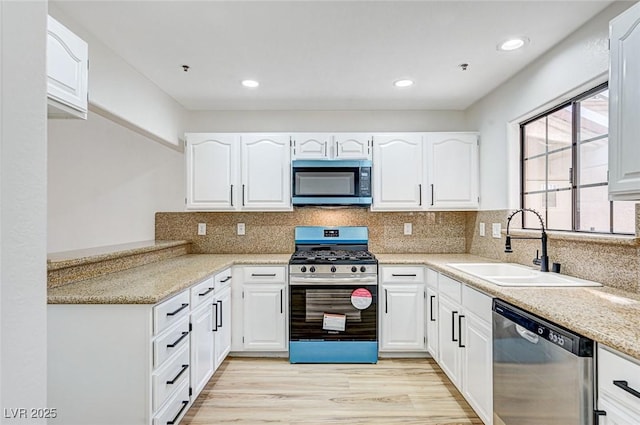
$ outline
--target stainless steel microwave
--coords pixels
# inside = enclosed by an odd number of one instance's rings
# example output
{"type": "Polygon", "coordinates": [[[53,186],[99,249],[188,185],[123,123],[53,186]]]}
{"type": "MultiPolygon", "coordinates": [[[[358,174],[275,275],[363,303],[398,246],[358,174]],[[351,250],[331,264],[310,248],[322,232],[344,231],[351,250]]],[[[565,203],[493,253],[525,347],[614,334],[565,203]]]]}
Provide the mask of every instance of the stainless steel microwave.
{"type": "Polygon", "coordinates": [[[367,206],[371,205],[372,199],[371,161],[367,160],[293,160],[292,165],[292,205],[342,205],[367,206]]]}

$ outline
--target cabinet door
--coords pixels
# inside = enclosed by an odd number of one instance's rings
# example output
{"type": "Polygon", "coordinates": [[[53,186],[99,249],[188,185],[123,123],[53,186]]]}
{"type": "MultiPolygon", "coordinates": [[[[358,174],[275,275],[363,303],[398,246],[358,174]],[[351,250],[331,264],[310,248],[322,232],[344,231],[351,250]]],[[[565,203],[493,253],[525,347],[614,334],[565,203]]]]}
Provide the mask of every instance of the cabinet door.
{"type": "Polygon", "coordinates": [[[244,349],[262,351],[286,351],[287,347],[286,340],[286,298],[285,284],[273,284],[262,283],[258,284],[245,284],[243,292],[244,296],[244,349]]]}
{"type": "Polygon", "coordinates": [[[47,23],[47,87],[49,103],[55,109],[49,108],[49,116],[63,115],[71,115],[86,119],[87,114],[88,72],[88,44],[56,20],[49,16],[47,23]]]}
{"type": "Polygon", "coordinates": [[[372,210],[386,211],[403,210],[421,210],[423,206],[423,175],[422,170],[423,153],[422,136],[418,134],[391,134],[387,135],[374,135],[373,142],[373,199],[372,210]]]}
{"type": "Polygon", "coordinates": [[[640,200],[640,131],[640,67],[640,4],[636,4],[610,22],[610,67],[609,90],[610,99],[609,116],[609,196],[615,200],[640,200]]]}
{"type": "Polygon", "coordinates": [[[192,328],[190,337],[191,341],[191,385],[194,391],[194,398],[202,390],[214,372],[214,361],[215,357],[214,344],[214,335],[213,331],[214,325],[213,310],[210,304],[206,303],[193,312],[191,318],[191,322],[192,328]]]}
{"type": "Polygon", "coordinates": [[[214,318],[215,340],[215,369],[217,369],[229,353],[231,346],[231,287],[227,285],[227,287],[216,293],[214,301],[215,305],[214,310],[216,314],[214,318]]]}
{"type": "Polygon", "coordinates": [[[298,134],[293,134],[291,137],[293,148],[293,159],[327,159],[330,155],[331,144],[330,135],[326,133],[317,133],[313,134],[307,133],[300,133],[298,134]]]}
{"type": "Polygon", "coordinates": [[[241,198],[242,210],[292,210],[291,197],[291,168],[289,136],[279,135],[258,135],[249,134],[241,136],[242,142],[242,177],[241,198]]]}
{"type": "Polygon", "coordinates": [[[426,306],[427,348],[428,351],[437,362],[439,360],[438,345],[438,327],[439,323],[438,318],[438,308],[439,300],[438,293],[433,289],[427,286],[426,293],[426,306]]]}
{"type": "Polygon", "coordinates": [[[371,151],[372,137],[370,134],[352,133],[344,133],[334,135],[333,146],[335,159],[371,159],[371,151]]]}
{"type": "Polygon", "coordinates": [[[466,311],[462,319],[464,331],[462,332],[463,358],[463,395],[485,424],[490,424],[493,416],[493,402],[492,391],[488,390],[492,388],[492,341],[491,324],[466,311]]]}
{"type": "Polygon", "coordinates": [[[461,387],[462,350],[459,346],[460,331],[459,324],[459,316],[461,312],[461,306],[441,294],[440,293],[438,311],[438,317],[439,327],[438,331],[439,339],[439,365],[459,390],[461,387]]]}
{"type": "Polygon", "coordinates": [[[187,191],[186,208],[200,210],[236,210],[240,204],[237,194],[237,166],[238,162],[237,151],[238,142],[236,136],[227,134],[188,133],[186,137],[185,155],[186,159],[186,179],[187,191]]]}
{"type": "Polygon", "coordinates": [[[600,415],[597,425],[637,425],[638,421],[638,413],[632,411],[608,398],[600,398],[598,401],[598,409],[607,413],[601,417],[600,415]]]}
{"type": "Polygon", "coordinates": [[[428,208],[439,209],[473,209],[479,207],[478,138],[476,133],[428,133],[427,138],[427,150],[425,156],[425,164],[427,164],[428,184],[428,208]]]}
{"type": "Polygon", "coordinates": [[[400,284],[396,283],[390,284],[383,283],[382,287],[381,328],[381,344],[380,351],[425,351],[424,307],[424,284],[400,284]]]}

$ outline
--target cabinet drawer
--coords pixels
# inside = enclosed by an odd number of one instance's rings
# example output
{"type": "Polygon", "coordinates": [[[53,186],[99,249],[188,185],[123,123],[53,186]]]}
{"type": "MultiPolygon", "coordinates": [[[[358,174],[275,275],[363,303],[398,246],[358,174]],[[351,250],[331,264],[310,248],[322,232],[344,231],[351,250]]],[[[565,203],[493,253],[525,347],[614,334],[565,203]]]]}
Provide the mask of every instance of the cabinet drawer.
{"type": "Polygon", "coordinates": [[[426,269],[426,282],[427,286],[437,291],[438,289],[438,272],[435,271],[430,269],[426,269]]]}
{"type": "Polygon", "coordinates": [[[462,285],[462,304],[465,310],[471,312],[489,324],[492,322],[492,298],[476,290],[471,288],[466,285],[462,285]]]}
{"type": "Polygon", "coordinates": [[[189,312],[189,291],[186,290],[155,306],[153,310],[153,321],[154,335],[158,335],[171,326],[179,321],[184,317],[188,316],[189,312]]]}
{"type": "Polygon", "coordinates": [[[184,345],[180,349],[178,354],[159,369],[152,374],[152,389],[153,409],[155,413],[165,402],[185,381],[188,382],[189,380],[190,354],[188,345],[184,345]]]}
{"type": "Polygon", "coordinates": [[[215,289],[214,280],[213,276],[208,278],[192,287],[190,291],[191,301],[191,311],[206,301],[211,301],[215,289]]]}
{"type": "Polygon", "coordinates": [[[177,391],[171,398],[164,407],[153,419],[153,425],[168,425],[178,424],[187,410],[188,405],[190,401],[188,380],[181,385],[177,391]]]}
{"type": "Polygon", "coordinates": [[[599,346],[597,359],[598,363],[598,388],[600,396],[609,398],[630,409],[640,415],[640,394],[633,394],[633,392],[640,392],[640,364],[599,346]]]}
{"type": "Polygon", "coordinates": [[[382,282],[386,283],[399,282],[408,283],[406,282],[419,283],[424,283],[424,267],[419,266],[395,267],[390,267],[382,267],[382,282]]]}
{"type": "Polygon", "coordinates": [[[461,283],[447,276],[440,274],[438,278],[438,285],[439,293],[448,297],[458,303],[461,303],[461,283]]]}
{"type": "Polygon", "coordinates": [[[285,267],[275,266],[249,266],[247,267],[243,267],[243,281],[247,283],[274,282],[286,282],[285,267]]]}
{"type": "Polygon", "coordinates": [[[184,346],[189,344],[189,318],[187,317],[182,318],[178,324],[167,332],[155,339],[153,346],[154,368],[160,367],[164,361],[180,350],[184,346]]]}
{"type": "Polygon", "coordinates": [[[231,284],[232,278],[232,270],[231,268],[227,268],[221,272],[217,273],[214,278],[215,282],[214,286],[215,286],[216,290],[218,291],[223,287],[231,284]]]}

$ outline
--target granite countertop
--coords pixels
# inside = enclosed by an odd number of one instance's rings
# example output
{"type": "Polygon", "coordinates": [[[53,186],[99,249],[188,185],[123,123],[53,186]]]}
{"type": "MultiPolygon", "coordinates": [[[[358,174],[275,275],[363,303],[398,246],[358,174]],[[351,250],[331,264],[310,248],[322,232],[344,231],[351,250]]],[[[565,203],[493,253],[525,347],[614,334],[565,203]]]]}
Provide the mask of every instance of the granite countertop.
{"type": "MultiPolygon", "coordinates": [[[[640,294],[631,293],[607,287],[581,287],[561,288],[539,287],[501,287],[449,267],[447,263],[474,262],[496,262],[487,258],[466,254],[376,254],[381,265],[419,264],[427,266],[492,296],[503,300],[640,360],[640,298],[640,294]]],[[[48,293],[48,304],[154,304],[231,265],[254,264],[287,265],[290,254],[190,254],[50,289],[48,293]]]]}

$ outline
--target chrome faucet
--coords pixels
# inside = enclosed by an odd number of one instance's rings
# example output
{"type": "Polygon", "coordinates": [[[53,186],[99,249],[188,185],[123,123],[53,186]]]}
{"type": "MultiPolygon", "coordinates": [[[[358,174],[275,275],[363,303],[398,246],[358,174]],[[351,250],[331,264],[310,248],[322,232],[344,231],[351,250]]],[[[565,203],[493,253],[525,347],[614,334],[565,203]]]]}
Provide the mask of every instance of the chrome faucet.
{"type": "Polygon", "coordinates": [[[542,272],[549,272],[549,258],[547,254],[547,233],[546,235],[543,219],[537,211],[527,208],[519,209],[515,211],[508,217],[506,234],[505,249],[505,253],[512,253],[513,251],[511,245],[511,239],[541,239],[541,247],[542,255],[538,258],[538,250],[536,253],[536,257],[533,261],[534,265],[539,265],[542,272]],[[525,212],[526,211],[531,212],[537,216],[540,221],[541,227],[541,237],[523,237],[511,236],[509,233],[509,228],[511,220],[516,214],[525,212]]]}

